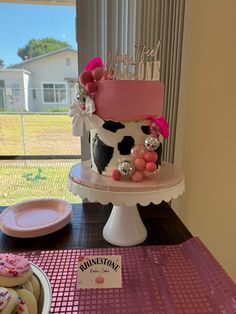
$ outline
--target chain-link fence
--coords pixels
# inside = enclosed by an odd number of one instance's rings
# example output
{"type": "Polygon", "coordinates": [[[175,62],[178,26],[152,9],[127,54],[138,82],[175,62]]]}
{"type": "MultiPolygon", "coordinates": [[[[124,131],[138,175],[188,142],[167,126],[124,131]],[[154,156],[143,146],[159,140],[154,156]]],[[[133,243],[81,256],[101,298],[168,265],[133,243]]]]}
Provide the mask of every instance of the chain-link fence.
{"type": "Polygon", "coordinates": [[[22,201],[40,198],[55,198],[64,199],[72,203],[77,203],[81,202],[80,198],[73,196],[74,195],[68,191],[68,175],[71,167],[79,161],[78,159],[69,159],[71,160],[60,159],[62,160],[54,159],[48,160],[0,160],[0,176],[1,180],[0,187],[0,206],[8,206],[22,201]]]}
{"type": "Polygon", "coordinates": [[[51,197],[66,199],[72,203],[77,203],[81,201],[78,197],[74,197],[68,190],[67,185],[68,174],[71,166],[78,162],[80,158],[80,138],[72,136],[71,120],[66,113],[30,113],[23,112],[19,113],[0,113],[0,206],[10,205],[21,201],[38,198],[51,197]]]}
{"type": "Polygon", "coordinates": [[[80,155],[80,138],[72,136],[72,120],[67,113],[32,113],[22,112],[20,113],[0,113],[0,155],[80,155]]]}
{"type": "Polygon", "coordinates": [[[22,111],[33,112],[68,112],[70,106],[73,101],[76,97],[79,87],[77,82],[51,83],[42,83],[42,88],[33,88],[27,87],[23,88],[18,84],[13,83],[16,79],[15,77],[10,80],[7,80],[6,75],[2,75],[6,72],[1,73],[0,69],[0,111],[11,112],[18,112],[22,111]],[[7,82],[10,87],[4,87],[7,82]]]}

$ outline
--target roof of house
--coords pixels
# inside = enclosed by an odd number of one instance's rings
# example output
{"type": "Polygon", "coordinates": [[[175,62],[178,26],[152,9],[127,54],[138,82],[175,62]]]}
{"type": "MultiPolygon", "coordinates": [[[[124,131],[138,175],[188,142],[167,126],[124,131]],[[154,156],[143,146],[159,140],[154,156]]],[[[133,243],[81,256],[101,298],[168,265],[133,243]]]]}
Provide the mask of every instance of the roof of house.
{"type": "Polygon", "coordinates": [[[4,69],[0,69],[0,73],[3,72],[7,72],[9,73],[14,72],[12,73],[17,72],[21,72],[31,75],[31,72],[24,69],[18,69],[6,68],[2,68],[4,69]]]}
{"type": "Polygon", "coordinates": [[[15,64],[8,67],[7,67],[8,69],[17,68],[18,66],[22,66],[23,65],[28,64],[37,60],[60,53],[65,51],[69,51],[73,52],[77,54],[77,51],[76,50],[69,47],[65,47],[67,48],[64,48],[45,54],[29,59],[24,61],[20,63],[15,64]]]}

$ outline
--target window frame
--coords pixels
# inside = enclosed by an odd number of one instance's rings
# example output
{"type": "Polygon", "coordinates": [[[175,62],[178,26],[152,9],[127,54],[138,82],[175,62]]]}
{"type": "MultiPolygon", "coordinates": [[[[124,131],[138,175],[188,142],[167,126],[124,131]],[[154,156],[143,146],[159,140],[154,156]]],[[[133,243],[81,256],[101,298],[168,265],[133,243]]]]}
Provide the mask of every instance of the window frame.
{"type": "Polygon", "coordinates": [[[58,5],[65,6],[76,6],[76,0],[0,0],[0,2],[12,3],[23,4],[43,5],[50,5],[54,6],[58,5]]]}
{"type": "Polygon", "coordinates": [[[68,94],[67,83],[65,82],[50,82],[46,81],[48,82],[41,82],[42,98],[42,104],[47,105],[53,105],[57,104],[62,105],[67,105],[68,103],[68,94]],[[66,96],[64,102],[56,102],[58,101],[50,102],[45,102],[44,97],[44,91],[45,89],[43,85],[45,84],[53,84],[54,88],[53,86],[54,95],[54,99],[56,99],[56,91],[57,89],[55,87],[56,84],[63,84],[65,87],[65,94],[66,96]]]}

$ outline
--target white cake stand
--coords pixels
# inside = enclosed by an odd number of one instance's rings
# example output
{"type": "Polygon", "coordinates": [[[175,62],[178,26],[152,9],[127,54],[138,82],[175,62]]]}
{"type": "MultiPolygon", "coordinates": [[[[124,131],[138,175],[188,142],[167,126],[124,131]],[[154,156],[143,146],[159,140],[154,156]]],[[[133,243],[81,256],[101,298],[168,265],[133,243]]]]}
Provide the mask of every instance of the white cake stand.
{"type": "Polygon", "coordinates": [[[161,170],[155,178],[136,183],[129,180],[114,181],[112,178],[98,175],[90,170],[90,161],[83,161],[73,166],[70,171],[69,178],[69,190],[75,195],[79,195],[82,199],[86,198],[91,202],[98,202],[102,204],[113,203],[113,208],[109,218],[103,230],[103,236],[105,240],[112,244],[119,246],[130,246],[142,243],[147,238],[147,231],[140,217],[137,207],[138,203],[144,206],[150,203],[158,204],[164,201],[168,202],[172,199],[176,198],[183,193],[185,188],[184,177],[182,173],[177,167],[172,164],[162,162],[161,170]]]}

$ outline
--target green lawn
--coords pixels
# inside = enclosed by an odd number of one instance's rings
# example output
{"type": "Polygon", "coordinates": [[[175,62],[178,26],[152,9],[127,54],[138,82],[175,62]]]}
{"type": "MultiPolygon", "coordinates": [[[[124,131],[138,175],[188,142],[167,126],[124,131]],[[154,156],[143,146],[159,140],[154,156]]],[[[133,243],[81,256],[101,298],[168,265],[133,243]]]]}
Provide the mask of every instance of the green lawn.
{"type": "Polygon", "coordinates": [[[27,155],[76,155],[80,154],[80,138],[72,136],[72,119],[67,115],[57,115],[53,114],[41,115],[35,115],[25,114],[23,120],[20,114],[5,115],[0,113],[0,155],[23,155],[24,153],[27,155]]]}
{"type": "Polygon", "coordinates": [[[0,199],[0,206],[7,206],[26,200],[40,198],[58,198],[67,200],[72,203],[76,203],[81,202],[80,198],[74,196],[69,191],[67,186],[68,182],[68,174],[71,167],[79,161],[77,160],[64,161],[58,160],[43,161],[0,161],[0,176],[1,180],[0,199]]]}
{"type": "MultiPolygon", "coordinates": [[[[25,154],[30,155],[80,155],[80,139],[71,135],[71,119],[66,115],[26,115],[24,118],[24,133],[21,127],[22,123],[20,115],[0,115],[0,155],[24,155],[23,141],[25,143],[25,154]],[[26,135],[23,140],[22,134],[26,135]]],[[[18,161],[14,160],[8,161],[4,160],[0,162],[0,206],[6,206],[22,201],[31,199],[49,197],[65,199],[72,203],[76,203],[82,201],[77,197],[73,196],[68,190],[67,185],[67,179],[70,168],[79,160],[38,160],[18,161]]]]}

